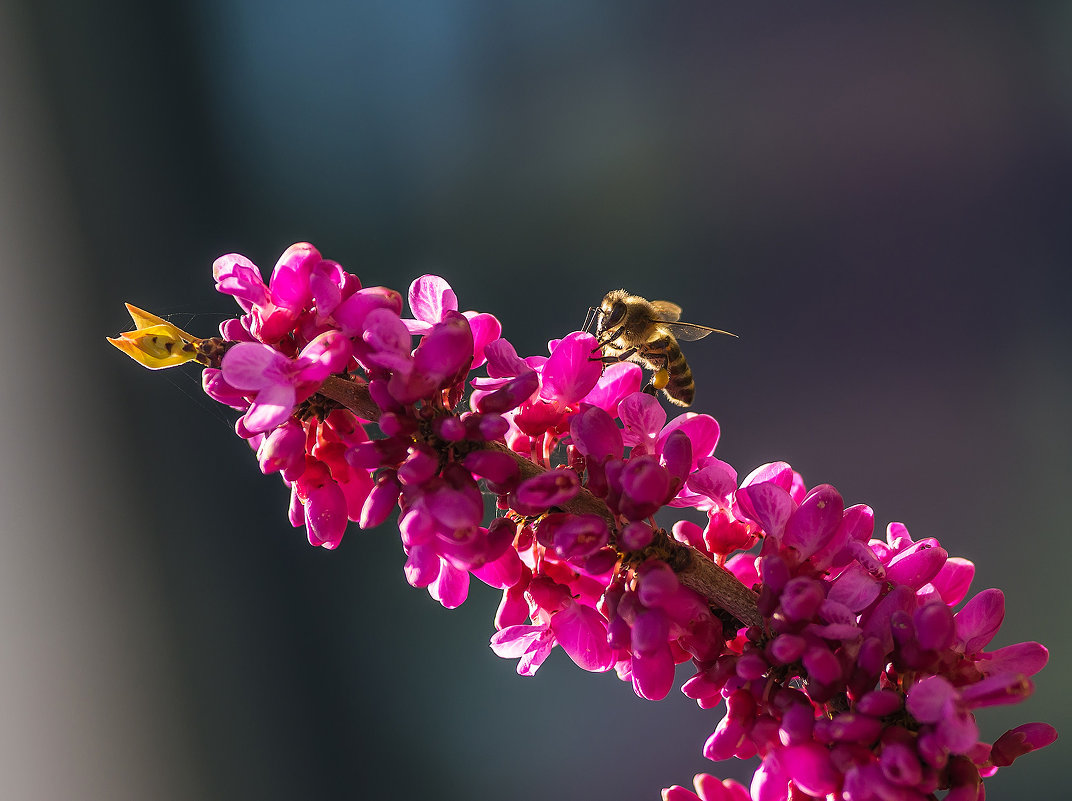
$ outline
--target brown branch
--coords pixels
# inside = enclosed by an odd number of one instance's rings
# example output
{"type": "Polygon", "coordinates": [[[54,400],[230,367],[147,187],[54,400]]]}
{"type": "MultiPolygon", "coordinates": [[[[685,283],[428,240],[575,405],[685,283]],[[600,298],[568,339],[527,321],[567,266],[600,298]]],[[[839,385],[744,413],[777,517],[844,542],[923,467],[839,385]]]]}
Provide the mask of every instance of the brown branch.
{"type": "MultiPolygon", "coordinates": [[[[678,577],[683,585],[701,594],[715,607],[723,609],[747,625],[762,625],[762,619],[758,611],[756,594],[744,585],[731,573],[694,548],[668,538],[663,546],[671,550],[670,564],[683,566],[678,569],[678,577]]],[[[380,416],[380,408],[372,401],[366,384],[331,375],[320,387],[320,394],[345,406],[363,420],[377,422],[380,416]]],[[[605,503],[586,488],[581,488],[578,495],[561,508],[572,514],[594,513],[607,520],[612,532],[616,527],[615,518],[605,503]]],[[[486,447],[508,454],[517,462],[522,478],[530,478],[543,473],[545,469],[500,443],[491,441],[486,447]]]]}

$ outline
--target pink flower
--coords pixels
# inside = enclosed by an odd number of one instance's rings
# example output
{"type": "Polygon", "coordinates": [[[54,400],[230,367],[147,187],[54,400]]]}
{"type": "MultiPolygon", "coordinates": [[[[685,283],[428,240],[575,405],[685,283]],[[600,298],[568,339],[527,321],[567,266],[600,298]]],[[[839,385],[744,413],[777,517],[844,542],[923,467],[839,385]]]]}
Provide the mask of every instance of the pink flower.
{"type": "Polygon", "coordinates": [[[256,395],[243,419],[246,429],[254,433],[266,431],[286,421],[298,402],[310,396],[329,375],[343,369],[350,357],[350,344],[346,338],[335,332],[326,332],[312,341],[302,350],[297,359],[290,359],[268,345],[249,343],[240,343],[231,348],[224,357],[222,365],[223,377],[230,386],[240,390],[252,390],[256,395]]]}
{"type": "MultiPolygon", "coordinates": [[[[458,312],[458,297],[443,278],[433,275],[424,275],[414,281],[409,288],[408,298],[410,307],[416,319],[407,319],[403,320],[411,334],[423,334],[429,331],[434,324],[444,320],[448,312],[458,312]]],[[[471,326],[473,338],[473,369],[482,366],[485,362],[485,349],[488,344],[500,337],[501,325],[493,315],[468,311],[463,313],[471,326]]]]}
{"type": "Polygon", "coordinates": [[[313,271],[323,261],[319,252],[310,243],[297,243],[286,250],[276,264],[268,286],[265,285],[259,271],[249,259],[236,253],[218,258],[212,267],[218,291],[233,295],[246,313],[247,328],[259,341],[269,344],[276,342],[292,328],[304,308],[313,301],[310,281],[313,271]]]}
{"type": "Polygon", "coordinates": [[[492,315],[460,311],[457,295],[443,278],[425,274],[408,288],[412,318],[402,319],[402,294],[384,287],[361,288],[359,279],[303,242],[284,252],[267,286],[250,260],[231,254],[213,266],[219,290],[235,296],[244,316],[220,326],[229,348],[219,370],[205,370],[204,387],[212,397],[245,413],[235,427],[256,451],[262,471],[280,473],[291,490],[290,521],[306,528],[310,543],[334,549],[350,520],[376,527],[398,510],[406,579],[451,609],[467,599],[471,575],[503,592],[490,646],[500,656],[518,658],[517,672],[531,676],[557,644],[585,671],[615,671],[641,698],[662,699],[672,690],[676,665],[691,661],[696,673],[682,689],[705,710],[725,704],[725,713],[702,749],[710,759],[760,757],[750,790],[701,774],[693,792],[676,786],[663,791],[665,801],[779,801],[799,797],[978,799],[983,776],[1052,741],[1056,734],[1042,723],[1012,729],[991,746],[979,740],[974,710],[1024,699],[1049,653],[1032,641],[985,652],[1003,622],[1004,598],[997,589],[981,592],[953,613],[967,593],[975,568],[928,537],[915,541],[901,522],[888,525],[885,539],[874,539],[874,511],[862,504],[848,507],[832,485],[809,487],[787,462],[769,462],[740,480],[734,467],[714,456],[720,425],[709,415],[686,413],[669,419],[659,399],[639,391],[643,372],[633,363],[601,364],[592,335],[577,331],[548,343],[548,355],[520,357],[492,315]],[[747,626],[694,590],[695,568],[722,566],[740,582],[747,626]],[[377,408],[375,429],[326,398],[307,400],[333,372],[363,388],[377,408]],[[677,515],[659,525],[655,517],[683,507],[706,513],[706,527],[677,515]],[[666,538],[663,525],[696,551],[685,552],[666,538]],[[489,498],[498,514],[484,526],[489,498]],[[580,513],[598,497],[604,506],[580,513]]]}

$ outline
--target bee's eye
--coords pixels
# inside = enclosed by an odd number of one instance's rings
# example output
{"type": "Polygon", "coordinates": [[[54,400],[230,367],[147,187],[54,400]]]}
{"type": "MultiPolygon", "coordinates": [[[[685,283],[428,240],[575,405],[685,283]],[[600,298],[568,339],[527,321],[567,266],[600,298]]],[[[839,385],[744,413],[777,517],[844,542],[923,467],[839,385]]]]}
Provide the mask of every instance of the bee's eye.
{"type": "Polygon", "coordinates": [[[608,328],[612,327],[621,322],[624,317],[626,312],[626,308],[625,304],[619,301],[614,303],[609,312],[604,311],[604,326],[608,328]]]}

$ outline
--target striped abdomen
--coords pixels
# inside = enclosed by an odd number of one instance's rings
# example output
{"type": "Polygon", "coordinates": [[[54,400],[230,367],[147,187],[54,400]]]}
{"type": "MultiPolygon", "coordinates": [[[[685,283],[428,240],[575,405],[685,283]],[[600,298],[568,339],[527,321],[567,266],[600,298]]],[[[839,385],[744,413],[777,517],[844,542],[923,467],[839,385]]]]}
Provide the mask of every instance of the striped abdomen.
{"type": "Polygon", "coordinates": [[[668,380],[663,392],[671,402],[681,406],[689,406],[693,402],[695,394],[695,384],[691,370],[676,340],[672,335],[666,334],[646,344],[642,349],[645,359],[654,371],[664,366],[668,375],[668,380]]]}

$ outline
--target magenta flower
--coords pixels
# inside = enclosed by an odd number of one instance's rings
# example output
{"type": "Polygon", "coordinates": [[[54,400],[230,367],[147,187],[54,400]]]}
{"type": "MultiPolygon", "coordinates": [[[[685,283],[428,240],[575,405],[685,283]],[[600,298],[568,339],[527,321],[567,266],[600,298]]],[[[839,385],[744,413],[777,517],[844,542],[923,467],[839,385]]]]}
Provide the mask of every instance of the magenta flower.
{"type": "Polygon", "coordinates": [[[218,258],[212,267],[219,291],[234,296],[246,315],[244,321],[255,338],[267,344],[276,342],[292,329],[305,306],[313,301],[310,281],[314,268],[318,268],[323,260],[316,248],[307,243],[297,243],[286,250],[275,266],[269,283],[266,287],[259,271],[247,258],[238,254],[231,254],[218,258]]]}
{"type": "Polygon", "coordinates": [[[967,596],[975,567],[932,538],[914,540],[904,524],[889,523],[884,540],[874,538],[875,513],[865,504],[848,505],[833,485],[811,486],[785,461],[762,465],[741,479],[733,466],[714,456],[720,425],[708,414],[684,413],[669,419],[658,397],[639,391],[644,373],[633,363],[602,364],[594,336],[578,330],[548,343],[548,355],[519,356],[493,315],[459,311],[458,297],[443,278],[425,274],[408,287],[410,318],[404,318],[402,293],[386,287],[370,287],[304,242],[285,251],[267,284],[251,261],[234,253],[214,263],[217,289],[236,298],[243,316],[220,325],[221,339],[181,338],[185,360],[207,364],[202,383],[208,395],[242,413],[235,430],[249,442],[264,473],[278,472],[292,494],[287,516],[316,546],[337,548],[350,520],[372,529],[396,516],[408,581],[451,609],[466,601],[472,576],[502,592],[490,647],[500,656],[518,659],[517,672],[532,676],[557,645],[586,672],[614,671],[642,698],[656,700],[671,693],[677,665],[691,662],[695,673],[681,689],[703,709],[725,708],[702,748],[707,758],[759,759],[750,789],[701,773],[692,791],[675,785],[663,791],[665,801],[784,801],[803,797],[871,801],[982,798],[982,779],[1057,737],[1045,723],[1016,727],[990,744],[980,741],[976,710],[1027,698],[1049,652],[1037,642],[1023,642],[986,652],[1004,618],[1004,595],[987,589],[952,611],[967,596]]]}
{"type": "MultiPolygon", "coordinates": [[[[457,312],[459,308],[457,296],[444,279],[434,275],[424,275],[414,281],[409,288],[408,301],[416,319],[407,319],[403,321],[411,334],[423,334],[428,332],[434,324],[445,320],[448,312],[457,312]]],[[[463,314],[471,326],[473,338],[473,369],[482,366],[485,362],[485,349],[488,344],[498,339],[501,334],[501,324],[493,315],[468,311],[463,314]]]]}
{"type": "Polygon", "coordinates": [[[302,349],[297,359],[290,359],[268,345],[241,343],[230,349],[224,357],[222,367],[223,379],[235,389],[254,391],[254,398],[243,419],[246,429],[255,433],[268,430],[286,421],[290,416],[296,404],[313,393],[328,375],[343,369],[350,357],[350,345],[347,339],[335,332],[325,332],[302,349]]]}

